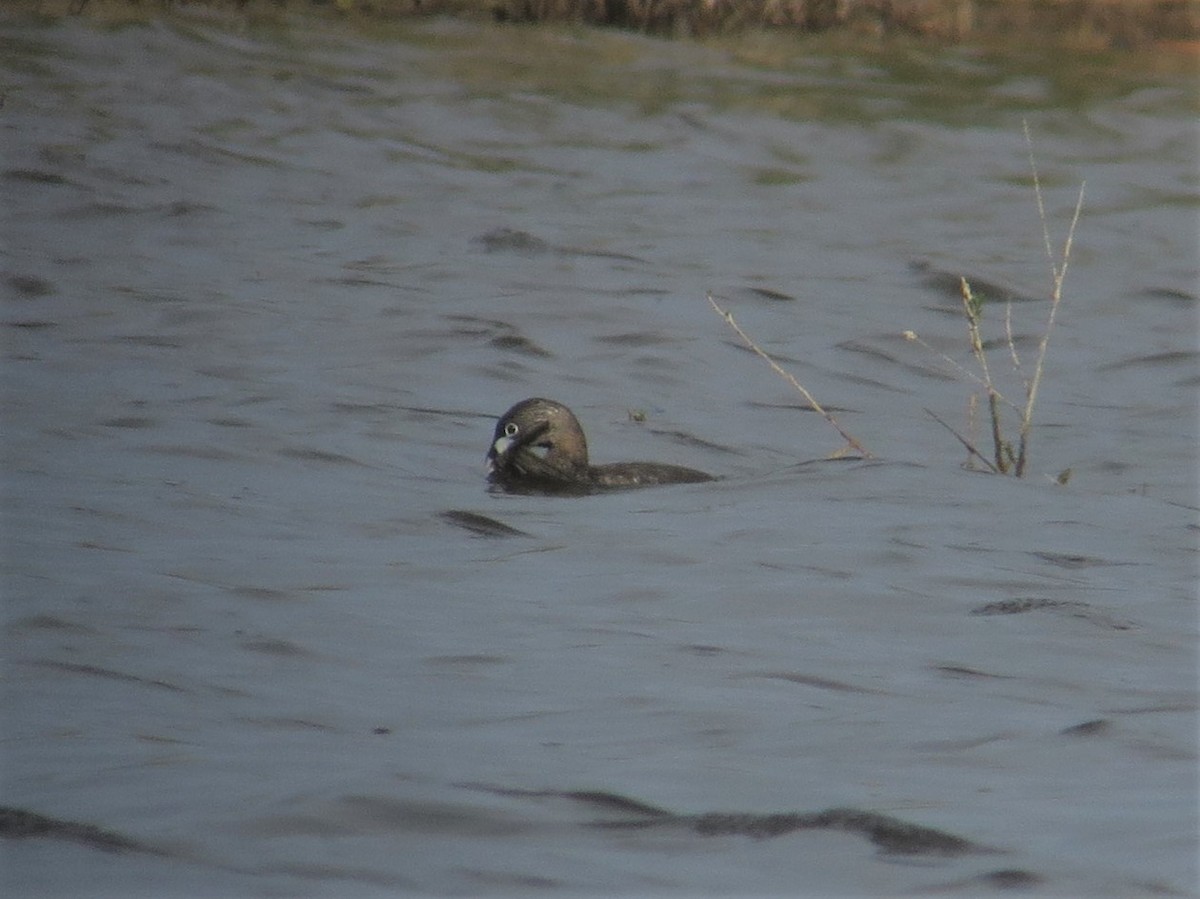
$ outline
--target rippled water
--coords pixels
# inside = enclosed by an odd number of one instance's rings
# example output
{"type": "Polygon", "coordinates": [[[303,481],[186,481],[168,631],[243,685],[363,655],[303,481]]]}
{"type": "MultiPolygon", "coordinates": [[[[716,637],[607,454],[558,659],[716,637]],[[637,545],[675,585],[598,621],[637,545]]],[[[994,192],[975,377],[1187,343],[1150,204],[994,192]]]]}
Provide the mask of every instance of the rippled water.
{"type": "MultiPolygon", "coordinates": [[[[1191,78],[1097,59],[753,38],[705,46],[619,34],[423,23],[372,35],[313,20],[254,26],[183,17],[113,29],[79,21],[5,24],[3,135],[4,632],[2,877],[14,895],[324,895],[576,892],[845,894],[982,893],[1013,887],[1059,895],[1192,893],[1196,887],[1197,428],[1195,99],[1191,78]],[[1035,417],[1029,478],[1019,481],[963,469],[964,450],[924,409],[964,432],[971,384],[903,331],[971,366],[954,280],[964,273],[993,301],[1011,295],[1014,344],[1029,371],[1048,311],[1049,273],[1021,120],[1030,124],[1056,247],[1086,178],[1086,196],[1035,417]],[[711,470],[718,482],[580,498],[491,495],[481,466],[496,414],[531,394],[566,401],[582,418],[596,462],[651,458],[711,470]],[[712,312],[707,290],[871,450],[875,459],[824,461],[843,441],[712,312]]],[[[984,306],[993,369],[1014,399],[1001,302],[984,306]]]]}

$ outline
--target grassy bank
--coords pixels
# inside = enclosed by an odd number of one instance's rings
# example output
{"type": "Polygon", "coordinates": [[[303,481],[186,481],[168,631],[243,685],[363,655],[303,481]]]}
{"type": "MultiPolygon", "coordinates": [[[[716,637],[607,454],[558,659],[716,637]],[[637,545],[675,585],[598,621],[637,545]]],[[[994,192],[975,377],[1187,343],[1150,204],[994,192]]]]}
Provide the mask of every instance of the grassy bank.
{"type": "Polygon", "coordinates": [[[223,8],[263,14],[309,10],[340,16],[390,20],[433,15],[451,15],[513,23],[574,23],[632,29],[660,35],[700,35],[758,29],[779,29],[806,32],[840,30],[867,35],[905,34],[945,41],[998,37],[1027,38],[1099,49],[1139,48],[1165,45],[1191,52],[1200,49],[1200,0],[18,0],[8,7],[51,17],[80,14],[102,17],[143,17],[167,8],[223,8]]]}

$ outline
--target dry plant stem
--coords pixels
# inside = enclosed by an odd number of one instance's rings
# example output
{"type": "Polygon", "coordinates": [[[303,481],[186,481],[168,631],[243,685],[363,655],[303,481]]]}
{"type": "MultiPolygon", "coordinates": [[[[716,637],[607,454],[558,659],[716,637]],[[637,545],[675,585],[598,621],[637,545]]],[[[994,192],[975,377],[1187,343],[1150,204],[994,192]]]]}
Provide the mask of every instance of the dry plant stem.
{"type": "MultiPolygon", "coordinates": [[[[936,349],[915,332],[908,330],[901,334],[907,340],[917,344],[930,353],[938,357],[959,375],[972,381],[981,387],[988,388],[986,382],[974,373],[968,370],[947,354],[936,349]]],[[[1019,413],[1022,409],[1002,394],[994,385],[992,388],[998,401],[1003,403],[1019,413]]]]}
{"type": "Polygon", "coordinates": [[[1005,329],[1007,345],[1009,350],[1011,363],[1014,371],[1019,373],[1023,370],[1020,358],[1016,348],[1014,335],[1012,328],[1012,311],[1013,305],[1011,299],[1006,302],[1005,313],[1005,329]]]}
{"type": "Polygon", "coordinates": [[[980,303],[976,300],[966,279],[960,277],[960,291],[967,320],[970,341],[972,352],[983,375],[983,380],[987,393],[995,460],[994,470],[1004,473],[1008,472],[997,397],[998,393],[991,378],[981,334],[980,321],[980,303]]]}
{"type": "MultiPolygon", "coordinates": [[[[1042,226],[1045,247],[1053,278],[1050,311],[1040,339],[1033,374],[1027,380],[1012,328],[1012,303],[1006,304],[1005,333],[1013,372],[1024,380],[1025,402],[1021,408],[1003,396],[992,381],[981,333],[982,307],[965,278],[960,279],[960,291],[967,320],[971,350],[982,377],[969,371],[945,354],[936,350],[912,331],[903,331],[903,336],[938,356],[958,373],[987,391],[995,464],[980,453],[974,444],[929,410],[925,410],[932,418],[952,433],[967,449],[972,457],[980,459],[995,473],[1008,473],[1011,469],[1016,478],[1025,476],[1033,413],[1043,373],[1047,348],[1056,320],[1077,226],[1081,215],[1086,184],[1082,183],[1060,257],[1056,257],[1047,220],[1043,196],[1028,124],[1024,122],[1024,130],[1039,216],[1042,226]],[[1019,446],[1015,453],[1012,444],[1003,440],[999,403],[1007,405],[1016,411],[1020,418],[1019,446]]],[[[976,394],[972,393],[968,419],[974,437],[976,394]]]]}
{"type": "Polygon", "coordinates": [[[1031,428],[1032,414],[1043,372],[1045,355],[1062,296],[1062,289],[1069,263],[1075,230],[1081,214],[1086,182],[1081,184],[1073,215],[1064,244],[1061,257],[1061,266],[1056,262],[1045,211],[1039,176],[1033,152],[1029,129],[1027,121],[1023,123],[1040,219],[1042,223],[1044,242],[1053,277],[1053,287],[1050,312],[1040,341],[1034,373],[1026,388],[1027,399],[1021,423],[1019,450],[1015,473],[1017,477],[1023,476],[1026,464],[1026,449],[1031,428]]]}
{"type": "Polygon", "coordinates": [[[823,408],[809,392],[794,377],[775,362],[753,339],[748,336],[736,322],[731,313],[718,305],[712,293],[708,292],[706,296],[710,304],[750,349],[766,361],[775,372],[786,380],[806,399],[813,409],[823,416],[827,422],[837,430],[849,446],[866,458],[875,458],[862,444],[841,427],[833,415],[823,408]]]}
{"type": "Polygon", "coordinates": [[[967,439],[960,434],[951,426],[941,418],[929,409],[925,407],[924,411],[938,423],[948,430],[967,450],[971,455],[981,460],[988,468],[993,473],[1000,473],[999,469],[985,456],[967,439]]]}
{"type": "MultiPolygon", "coordinates": [[[[967,422],[967,437],[973,446],[977,442],[978,428],[978,394],[973,392],[968,395],[967,422]]],[[[972,468],[972,459],[969,454],[964,467],[972,468]]]]}

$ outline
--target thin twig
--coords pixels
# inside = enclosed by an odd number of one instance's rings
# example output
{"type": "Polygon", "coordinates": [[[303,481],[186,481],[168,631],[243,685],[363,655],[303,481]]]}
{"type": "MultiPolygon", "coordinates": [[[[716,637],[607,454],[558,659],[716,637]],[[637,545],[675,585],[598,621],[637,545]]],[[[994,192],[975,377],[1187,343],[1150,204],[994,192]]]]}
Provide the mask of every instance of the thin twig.
{"type": "Polygon", "coordinates": [[[1022,371],[1022,365],[1016,347],[1012,326],[1012,312],[1013,304],[1011,299],[1006,300],[1005,315],[1005,328],[1007,344],[1010,353],[1010,357],[1014,371],[1019,375],[1022,371]]]}
{"type": "Polygon", "coordinates": [[[950,425],[928,408],[923,409],[930,417],[949,431],[968,451],[973,456],[979,459],[989,468],[992,473],[1000,473],[996,466],[985,456],[968,440],[961,435],[950,425]]]}
{"type": "Polygon", "coordinates": [[[1026,142],[1039,216],[1043,231],[1044,245],[1056,282],[1058,273],[1053,251],[1040,183],[1039,175],[1034,154],[1032,140],[1028,120],[1023,118],[1023,131],[1026,142]]]}
{"type": "Polygon", "coordinates": [[[786,380],[806,399],[813,409],[823,416],[828,423],[833,426],[852,448],[866,458],[874,458],[873,454],[869,451],[840,425],[832,414],[822,407],[807,389],[800,384],[797,379],[775,362],[736,322],[731,313],[718,305],[712,293],[708,292],[706,297],[714,309],[746,344],[749,348],[766,361],[775,372],[786,380]]]}
{"type": "MultiPolygon", "coordinates": [[[[970,392],[968,396],[967,411],[967,436],[972,445],[976,443],[978,432],[978,418],[977,414],[978,406],[978,393],[974,392],[970,392]]],[[[972,460],[969,454],[964,467],[972,468],[972,460]]]]}
{"type": "MultiPolygon", "coordinates": [[[[973,372],[967,369],[947,354],[935,348],[914,331],[908,329],[901,334],[906,340],[917,344],[932,354],[938,357],[955,371],[959,375],[972,381],[981,387],[987,389],[988,385],[985,381],[973,372]]],[[[998,399],[1014,410],[1021,412],[1021,407],[1007,398],[997,389],[992,387],[998,399]]]]}
{"type": "Polygon", "coordinates": [[[981,317],[982,301],[975,298],[966,277],[960,277],[960,292],[967,320],[971,350],[983,375],[984,384],[987,394],[996,466],[1001,473],[1007,473],[1008,465],[1005,457],[999,408],[997,400],[998,392],[992,380],[982,339],[981,328],[981,317]]]}
{"type": "Polygon", "coordinates": [[[1032,415],[1041,381],[1048,344],[1062,296],[1062,288],[1069,264],[1075,231],[1081,214],[1084,199],[1086,182],[1082,182],[1073,215],[1063,247],[1061,268],[1055,260],[1032,143],[1027,120],[1024,121],[1024,133],[1029,151],[1030,163],[1046,249],[1053,277],[1053,287],[1050,312],[1040,342],[1034,372],[1027,386],[1027,397],[1020,430],[1020,444],[1015,473],[1017,477],[1023,476],[1026,464],[1028,439],[1031,431],[1032,415]]]}

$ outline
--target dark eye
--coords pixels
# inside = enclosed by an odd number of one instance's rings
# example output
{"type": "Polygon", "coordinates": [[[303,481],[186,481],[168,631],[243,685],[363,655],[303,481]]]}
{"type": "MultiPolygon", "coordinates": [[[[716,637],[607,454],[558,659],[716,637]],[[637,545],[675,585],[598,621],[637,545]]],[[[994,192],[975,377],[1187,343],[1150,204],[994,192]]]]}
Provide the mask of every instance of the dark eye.
{"type": "Polygon", "coordinates": [[[507,437],[515,437],[519,432],[519,427],[515,422],[510,422],[505,425],[504,432],[507,437]]]}

